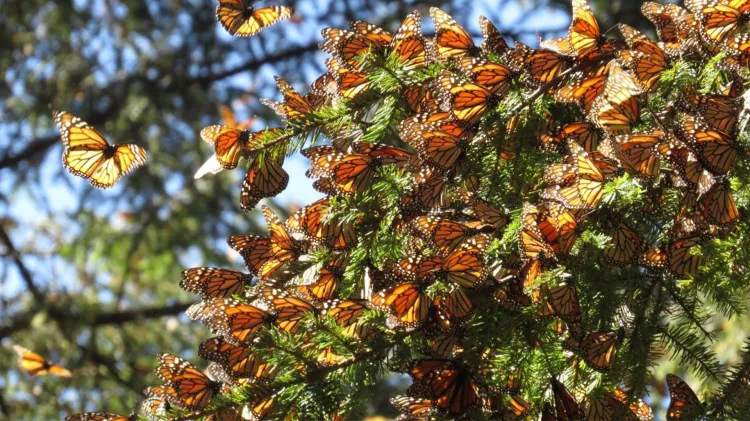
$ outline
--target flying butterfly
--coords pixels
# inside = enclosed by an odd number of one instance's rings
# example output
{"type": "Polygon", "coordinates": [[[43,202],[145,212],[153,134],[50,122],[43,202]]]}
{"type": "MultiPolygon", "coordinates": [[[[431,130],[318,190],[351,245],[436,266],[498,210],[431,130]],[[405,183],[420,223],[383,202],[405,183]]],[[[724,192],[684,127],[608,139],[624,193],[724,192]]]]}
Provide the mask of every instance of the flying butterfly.
{"type": "Polygon", "coordinates": [[[175,392],[175,396],[184,407],[189,410],[198,410],[203,408],[209,404],[213,398],[220,390],[221,384],[210,379],[207,375],[187,361],[174,355],[164,353],[159,355],[158,360],[158,366],[155,371],[158,376],[166,383],[173,388],[175,392]]]}
{"type": "Polygon", "coordinates": [[[675,375],[671,374],[667,374],[666,380],[670,395],[670,403],[667,412],[667,421],[682,421],[695,419],[705,413],[705,409],[693,390],[681,379],[675,375]]]}
{"type": "Polygon", "coordinates": [[[72,174],[89,180],[90,184],[97,188],[104,189],[111,187],[125,174],[146,164],[146,151],[139,146],[130,143],[111,145],[105,139],[97,130],[81,119],[65,111],[55,111],[52,116],[61,134],[61,138],[64,146],[63,163],[66,169],[72,174]]]}
{"type": "Polygon", "coordinates": [[[72,377],[72,373],[64,367],[54,364],[50,362],[40,355],[21,346],[17,345],[13,345],[13,348],[19,358],[18,364],[19,368],[33,376],[38,375],[51,375],[68,378],[72,377]]]}
{"type": "Polygon", "coordinates": [[[274,24],[280,20],[288,18],[292,15],[293,9],[286,6],[277,6],[258,8],[247,5],[245,0],[219,0],[216,11],[217,18],[224,29],[232,35],[242,37],[252,36],[258,33],[263,29],[274,24]]]}

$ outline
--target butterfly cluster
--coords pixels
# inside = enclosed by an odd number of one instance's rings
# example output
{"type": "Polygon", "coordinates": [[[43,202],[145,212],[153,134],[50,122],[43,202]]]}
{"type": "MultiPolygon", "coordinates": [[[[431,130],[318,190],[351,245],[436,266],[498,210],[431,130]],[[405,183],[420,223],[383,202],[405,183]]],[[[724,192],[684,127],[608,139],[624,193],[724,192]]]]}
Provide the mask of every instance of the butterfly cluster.
{"type": "MultiPolygon", "coordinates": [[[[205,325],[213,336],[202,342],[197,355],[210,362],[205,372],[170,353],[159,356],[157,373],[165,384],[148,390],[146,414],[163,414],[169,407],[199,413],[223,395],[247,386],[259,391],[242,411],[229,404],[220,419],[263,418],[278,411],[290,414],[305,413],[291,401],[279,404],[277,381],[291,377],[311,381],[370,359],[394,359],[391,370],[403,372],[413,380],[406,393],[391,400],[404,421],[477,416],[506,420],[654,420],[652,410],[629,391],[617,358],[634,338],[630,320],[593,320],[578,279],[564,275],[584,263],[639,275],[659,285],[697,275],[702,264],[701,247],[718,238],[729,238],[742,218],[729,181],[739,159],[743,77],[747,77],[747,1],[688,0],[687,10],[673,4],[643,3],[642,12],[656,27],[656,42],[626,24],[605,35],[585,0],[573,0],[573,19],[566,37],[544,40],[537,50],[516,41],[512,47],[488,18],[479,18],[484,41],[477,45],[467,31],[440,8],[429,9],[436,33],[431,39],[422,34],[420,13],[411,12],[393,34],[366,22],[354,21],[348,29],[324,29],[321,49],[330,54],[326,71],[304,95],[277,77],[282,100],[262,100],[285,120],[286,126],[257,132],[225,126],[208,126],[201,131],[223,169],[233,169],[245,158],[250,167],[242,187],[241,208],[247,211],[286,188],[289,177],[281,167],[285,155],[320,132],[331,141],[300,150],[311,164],[307,175],[325,196],[282,220],[268,207],[262,207],[269,235],[233,234],[227,242],[244,260],[246,272],[214,267],[195,267],[183,272],[180,287],[202,298],[187,314],[205,325]],[[728,56],[712,63],[720,80],[675,86],[675,68],[688,73],[705,65],[721,50],[728,56]],[[527,158],[533,156],[540,171],[497,180],[496,175],[527,158]],[[295,338],[301,346],[286,353],[299,357],[295,364],[280,364],[278,338],[295,338]],[[581,234],[594,230],[608,239],[597,249],[581,234]],[[563,353],[566,370],[549,362],[547,348],[563,353]],[[546,365],[544,373],[528,373],[531,356],[546,365]],[[620,185],[628,185],[637,199],[617,200],[620,185]]],[[[671,399],[667,420],[693,419],[707,409],[679,377],[667,378],[671,399]]],[[[346,412],[346,401],[326,409],[337,420],[346,412]]],[[[639,311],[624,301],[621,313],[639,311]]]]}

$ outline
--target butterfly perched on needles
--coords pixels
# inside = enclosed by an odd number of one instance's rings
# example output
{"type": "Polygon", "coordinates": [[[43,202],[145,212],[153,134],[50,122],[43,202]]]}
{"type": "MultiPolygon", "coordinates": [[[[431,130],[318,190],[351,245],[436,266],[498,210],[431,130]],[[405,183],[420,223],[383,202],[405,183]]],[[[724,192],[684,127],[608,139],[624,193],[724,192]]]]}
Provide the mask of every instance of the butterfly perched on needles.
{"type": "Polygon", "coordinates": [[[145,150],[139,146],[130,143],[111,145],[105,139],[97,130],[81,119],[65,111],[55,111],[52,116],[61,134],[62,141],[64,146],[63,163],[66,169],[74,175],[87,179],[94,187],[105,189],[114,185],[122,176],[139,167],[145,165],[147,159],[145,150]]]}
{"type": "Polygon", "coordinates": [[[245,0],[219,0],[216,11],[217,18],[222,26],[232,35],[240,37],[245,37],[254,35],[260,32],[264,28],[272,25],[280,20],[288,18],[293,14],[293,8],[286,6],[277,6],[258,8],[252,6],[248,6],[245,0]]]}
{"type": "Polygon", "coordinates": [[[50,362],[40,355],[23,347],[15,344],[13,347],[19,358],[18,366],[31,375],[53,375],[61,377],[72,377],[72,373],[63,367],[50,362]]]}
{"type": "Polygon", "coordinates": [[[414,384],[418,385],[417,390],[424,389],[435,407],[442,412],[453,415],[461,414],[470,409],[476,407],[480,404],[479,386],[473,374],[461,363],[456,360],[444,359],[424,359],[413,361],[408,368],[408,374],[414,379],[414,384]]]}
{"type": "Polygon", "coordinates": [[[693,390],[680,378],[672,374],[667,374],[667,383],[670,395],[670,403],[667,412],[667,421],[676,421],[693,420],[705,412],[705,409],[693,390]]]}
{"type": "Polygon", "coordinates": [[[159,355],[158,360],[158,366],[155,371],[158,376],[170,387],[174,389],[175,397],[182,406],[189,410],[194,410],[201,409],[210,403],[213,398],[220,390],[221,383],[213,381],[203,372],[187,361],[181,358],[171,354],[164,353],[159,355]]]}

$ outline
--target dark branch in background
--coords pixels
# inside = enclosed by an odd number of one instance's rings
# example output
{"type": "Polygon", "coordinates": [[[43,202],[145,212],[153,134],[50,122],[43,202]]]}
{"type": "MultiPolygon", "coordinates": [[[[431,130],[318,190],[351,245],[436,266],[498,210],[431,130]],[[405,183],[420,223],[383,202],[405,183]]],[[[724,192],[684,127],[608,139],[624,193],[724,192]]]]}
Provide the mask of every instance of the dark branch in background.
{"type": "Polygon", "coordinates": [[[32,140],[25,149],[14,155],[3,157],[0,161],[0,170],[17,166],[20,162],[31,159],[35,156],[44,152],[59,141],[60,136],[54,136],[45,138],[32,140]]]}
{"type": "Polygon", "coordinates": [[[98,365],[104,366],[117,382],[121,384],[138,395],[142,393],[142,388],[131,379],[127,380],[120,375],[120,370],[118,369],[115,361],[103,355],[96,350],[95,345],[95,340],[88,348],[81,345],[78,347],[86,358],[86,359],[98,365]]]}
{"type": "Polygon", "coordinates": [[[179,303],[167,306],[151,307],[121,311],[117,311],[106,313],[101,313],[96,316],[91,323],[91,326],[97,326],[111,324],[122,324],[138,320],[156,318],[182,313],[194,303],[179,303]]]}
{"type": "Polygon", "coordinates": [[[43,302],[45,297],[41,290],[35,285],[31,273],[22,260],[20,254],[15,247],[8,234],[2,226],[0,226],[0,240],[5,246],[9,255],[15,263],[27,288],[38,301],[43,302]]]}

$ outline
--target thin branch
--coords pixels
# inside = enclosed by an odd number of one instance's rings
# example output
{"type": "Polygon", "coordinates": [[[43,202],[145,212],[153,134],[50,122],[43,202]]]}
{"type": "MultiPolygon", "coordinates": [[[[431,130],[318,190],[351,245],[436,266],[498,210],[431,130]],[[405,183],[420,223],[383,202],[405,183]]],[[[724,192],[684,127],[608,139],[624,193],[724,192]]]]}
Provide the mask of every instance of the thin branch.
{"type": "Polygon", "coordinates": [[[112,324],[119,325],[133,321],[147,319],[157,318],[165,316],[175,315],[185,311],[185,310],[195,303],[190,302],[188,303],[179,303],[167,306],[151,307],[103,313],[96,315],[90,325],[96,326],[112,324]]]}
{"type": "Polygon", "coordinates": [[[40,289],[35,284],[31,273],[22,260],[20,254],[15,247],[8,234],[2,226],[0,226],[0,239],[7,249],[8,253],[15,263],[27,288],[32,293],[33,297],[41,302],[44,302],[44,295],[40,289]]]}

